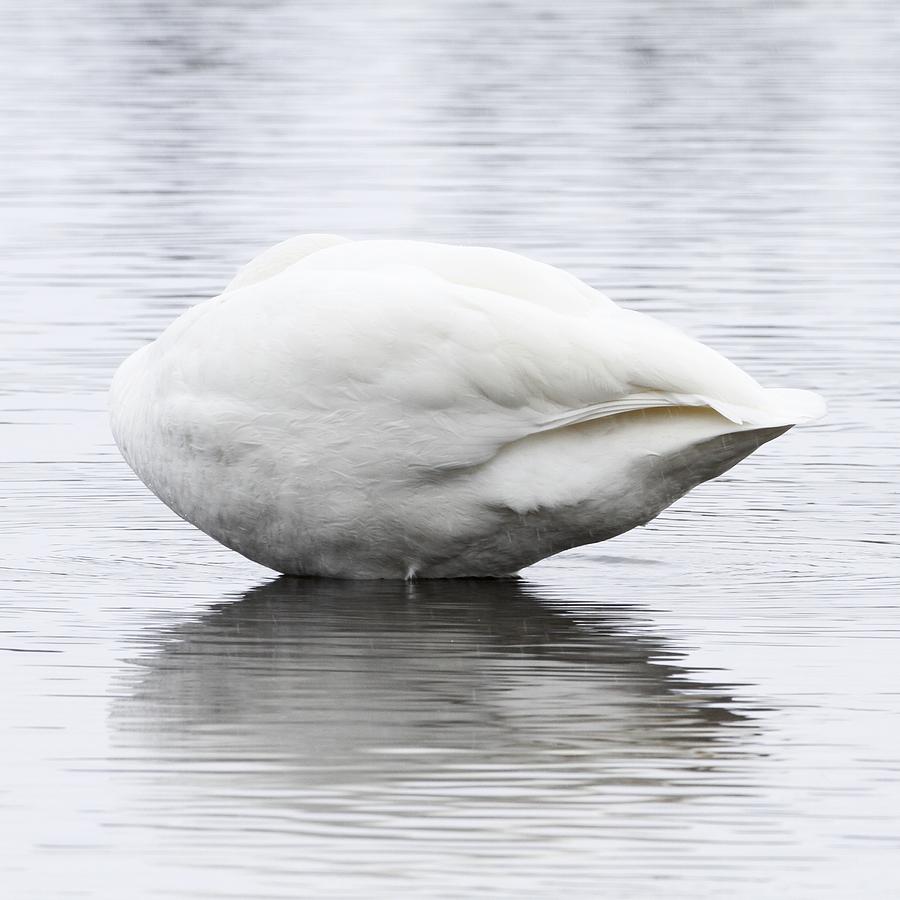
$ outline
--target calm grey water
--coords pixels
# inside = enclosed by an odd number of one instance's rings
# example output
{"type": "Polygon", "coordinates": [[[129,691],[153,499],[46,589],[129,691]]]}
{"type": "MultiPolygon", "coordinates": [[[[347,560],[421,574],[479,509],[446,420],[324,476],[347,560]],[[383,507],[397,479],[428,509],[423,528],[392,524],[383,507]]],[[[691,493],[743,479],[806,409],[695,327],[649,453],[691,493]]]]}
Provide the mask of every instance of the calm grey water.
{"type": "Polygon", "coordinates": [[[895,897],[900,895],[900,569],[897,558],[900,295],[900,18],[895,4],[871,2],[415,2],[16,2],[2,2],[0,368],[0,678],[0,881],[8,898],[589,897],[895,897]],[[370,584],[288,581],[234,555],[175,518],[136,481],[116,454],[105,424],[105,391],[115,365],[188,306],[215,293],[256,250],[301,230],[499,244],[571,269],[625,305],[657,314],[712,343],[767,383],[820,390],[832,406],[827,422],[788,434],[721,479],[698,489],[643,530],[545,562],[513,582],[370,584]]]}

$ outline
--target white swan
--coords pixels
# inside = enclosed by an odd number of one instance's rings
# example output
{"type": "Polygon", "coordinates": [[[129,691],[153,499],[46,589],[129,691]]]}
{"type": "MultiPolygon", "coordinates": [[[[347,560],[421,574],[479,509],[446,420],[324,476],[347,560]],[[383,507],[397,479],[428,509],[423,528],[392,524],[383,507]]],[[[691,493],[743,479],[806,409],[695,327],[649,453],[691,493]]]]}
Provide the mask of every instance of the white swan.
{"type": "Polygon", "coordinates": [[[222,294],[191,309],[119,367],[111,391],[112,426],[117,445],[140,479],[175,512],[228,547],[283,573],[360,578],[448,577],[508,574],[564,548],[604,540],[647,522],[691,488],[725,471],[768,440],[825,412],[820,397],[805,391],[766,389],[718,353],[646,315],[623,309],[567,272],[495,249],[401,241],[349,241],[330,235],[304,235],[270,248],[245,267],[222,294]]]}

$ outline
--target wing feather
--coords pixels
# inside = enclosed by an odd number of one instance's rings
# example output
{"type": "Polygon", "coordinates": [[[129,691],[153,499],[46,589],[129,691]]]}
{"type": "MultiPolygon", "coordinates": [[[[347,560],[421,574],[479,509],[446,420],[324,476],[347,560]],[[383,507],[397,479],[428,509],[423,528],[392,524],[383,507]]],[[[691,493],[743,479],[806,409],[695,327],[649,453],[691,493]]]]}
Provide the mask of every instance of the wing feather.
{"type": "MultiPolygon", "coordinates": [[[[308,411],[314,417],[329,409],[363,434],[382,435],[396,444],[398,456],[414,466],[463,467],[490,459],[504,446],[535,434],[642,409],[707,406],[738,424],[781,424],[792,415],[751,377],[710,348],[644,314],[622,309],[568,273],[503,251],[390,241],[351,242],[329,235],[309,235],[286,242],[261,255],[235,278],[228,290],[257,285],[220,307],[219,314],[231,324],[219,331],[227,358],[248,351],[245,373],[259,360],[259,372],[228,387],[228,392],[253,394],[253,404],[308,411]],[[269,322],[258,343],[248,342],[258,320],[269,322]]],[[[230,378],[232,365],[203,372],[203,385],[230,378]]],[[[322,425],[321,440],[340,439],[322,425]]],[[[369,448],[359,446],[360,460],[372,459],[369,448]]]]}

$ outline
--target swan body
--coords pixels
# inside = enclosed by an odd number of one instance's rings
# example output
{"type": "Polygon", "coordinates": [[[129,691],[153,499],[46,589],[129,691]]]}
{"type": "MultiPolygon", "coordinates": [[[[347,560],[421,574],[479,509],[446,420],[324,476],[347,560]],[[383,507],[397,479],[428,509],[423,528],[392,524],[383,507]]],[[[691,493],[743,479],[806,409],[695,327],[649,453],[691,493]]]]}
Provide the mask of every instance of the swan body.
{"type": "Polygon", "coordinates": [[[612,537],[647,522],[697,484],[715,477],[788,428],[824,414],[822,399],[806,391],[766,389],[715,351],[648,316],[623,308],[566,272],[506,251],[404,241],[348,241],[332,235],[302,235],[271,248],[243,268],[222,294],[188,310],[154,341],[125,360],[113,380],[110,402],[113,434],[124,457],[144,483],[180,516],[243,555],[283,573],[356,578],[491,576],[508,574],[563,549],[612,537]]]}

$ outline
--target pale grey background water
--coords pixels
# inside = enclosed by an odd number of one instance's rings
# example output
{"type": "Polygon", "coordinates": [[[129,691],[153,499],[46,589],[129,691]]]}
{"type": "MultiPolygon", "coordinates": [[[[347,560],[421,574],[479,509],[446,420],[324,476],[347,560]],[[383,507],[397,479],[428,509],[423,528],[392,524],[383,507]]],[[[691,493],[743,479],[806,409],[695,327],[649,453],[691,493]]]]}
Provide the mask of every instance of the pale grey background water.
{"type": "Polygon", "coordinates": [[[549,897],[894,897],[900,895],[900,582],[897,559],[897,432],[900,421],[900,15],[896,4],[871,2],[367,2],[41,2],[2,2],[0,368],[3,504],[0,510],[0,879],[9,898],[549,897]],[[115,453],[105,424],[104,393],[116,363],[193,302],[214,294],[254,251],[299,231],[334,231],[354,237],[409,236],[503,245],[569,268],[627,305],[658,314],[712,343],[767,383],[821,390],[832,406],[827,422],[792,433],[677,504],[646,529],[533,567],[518,585],[458,583],[407,586],[281,582],[177,520],[135,480],[115,453]]]}

